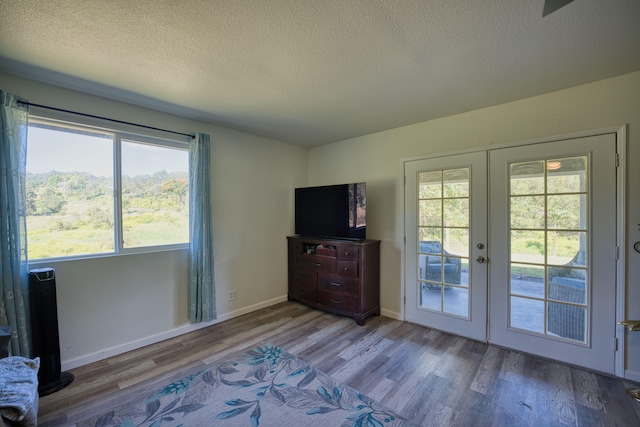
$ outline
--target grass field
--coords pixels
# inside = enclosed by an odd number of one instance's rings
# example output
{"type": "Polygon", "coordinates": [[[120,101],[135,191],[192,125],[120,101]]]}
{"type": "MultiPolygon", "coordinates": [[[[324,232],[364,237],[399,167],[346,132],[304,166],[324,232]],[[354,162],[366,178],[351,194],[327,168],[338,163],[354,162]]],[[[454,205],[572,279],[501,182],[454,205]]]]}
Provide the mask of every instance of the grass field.
{"type": "MultiPolygon", "coordinates": [[[[45,216],[27,216],[28,244],[28,256],[31,260],[35,259],[115,252],[114,244],[115,240],[112,215],[109,210],[97,207],[93,204],[85,202],[78,202],[67,205],[64,214],[45,216]]],[[[167,208],[154,210],[138,210],[126,212],[123,221],[124,248],[156,246],[188,242],[188,231],[189,219],[187,213],[181,210],[167,208]]]]}

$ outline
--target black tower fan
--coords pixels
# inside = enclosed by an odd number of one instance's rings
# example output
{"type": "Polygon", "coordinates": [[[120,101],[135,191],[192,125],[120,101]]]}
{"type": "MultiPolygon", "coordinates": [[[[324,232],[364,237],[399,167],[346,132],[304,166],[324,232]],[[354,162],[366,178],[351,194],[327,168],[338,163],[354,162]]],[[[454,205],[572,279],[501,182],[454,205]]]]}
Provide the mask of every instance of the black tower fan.
{"type": "Polygon", "coordinates": [[[38,375],[39,385],[38,390],[41,397],[55,392],[65,387],[73,381],[73,374],[66,372],[61,372],[61,364],[58,323],[55,272],[54,268],[42,268],[29,271],[29,283],[33,347],[33,357],[40,357],[40,369],[38,375]]]}

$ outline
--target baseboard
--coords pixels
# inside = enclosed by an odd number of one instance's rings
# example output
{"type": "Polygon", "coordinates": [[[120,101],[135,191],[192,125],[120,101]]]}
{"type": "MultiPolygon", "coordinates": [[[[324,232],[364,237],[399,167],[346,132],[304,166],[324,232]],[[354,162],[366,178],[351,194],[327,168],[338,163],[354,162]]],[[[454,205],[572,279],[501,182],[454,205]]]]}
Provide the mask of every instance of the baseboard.
{"type": "Polygon", "coordinates": [[[218,317],[215,322],[216,323],[227,320],[265,308],[288,300],[287,295],[283,295],[260,303],[249,306],[220,315],[218,317]]]}
{"type": "Polygon", "coordinates": [[[401,313],[400,313],[385,309],[381,309],[381,315],[397,320],[404,320],[402,317],[401,313]]]}
{"type": "Polygon", "coordinates": [[[66,371],[140,348],[149,345],[153,344],[210,326],[237,317],[286,301],[288,296],[284,295],[273,299],[226,313],[218,315],[214,321],[194,324],[188,323],[173,329],[120,345],[109,348],[90,354],[73,359],[61,361],[62,371],[66,371]]]}
{"type": "Polygon", "coordinates": [[[625,375],[624,378],[630,381],[637,382],[635,383],[640,383],[640,372],[633,371],[627,370],[624,375],[625,375]]]}

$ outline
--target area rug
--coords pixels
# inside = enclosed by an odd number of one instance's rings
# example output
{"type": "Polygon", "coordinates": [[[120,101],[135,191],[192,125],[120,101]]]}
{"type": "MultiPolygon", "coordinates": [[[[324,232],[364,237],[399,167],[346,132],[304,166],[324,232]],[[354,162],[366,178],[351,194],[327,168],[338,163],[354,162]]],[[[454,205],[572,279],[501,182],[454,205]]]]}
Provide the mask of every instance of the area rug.
{"type": "Polygon", "coordinates": [[[157,427],[162,426],[261,426],[265,427],[308,426],[368,426],[377,427],[400,426],[407,427],[416,425],[399,415],[383,407],[379,403],[354,389],[338,382],[297,357],[272,344],[265,344],[232,359],[193,373],[178,381],[167,385],[148,396],[136,401],[124,404],[108,412],[77,423],[78,427],[135,426],[157,427]]]}

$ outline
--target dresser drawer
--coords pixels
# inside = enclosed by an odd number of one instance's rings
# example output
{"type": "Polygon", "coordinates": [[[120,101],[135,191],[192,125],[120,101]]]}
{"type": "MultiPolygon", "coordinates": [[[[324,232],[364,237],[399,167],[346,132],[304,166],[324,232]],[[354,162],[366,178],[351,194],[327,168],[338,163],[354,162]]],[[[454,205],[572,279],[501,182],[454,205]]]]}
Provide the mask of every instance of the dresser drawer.
{"type": "Polygon", "coordinates": [[[316,304],[317,300],[317,289],[299,285],[295,283],[290,283],[289,288],[289,299],[301,301],[310,304],[316,304]]]}
{"type": "Polygon", "coordinates": [[[358,263],[349,261],[337,261],[337,269],[336,273],[342,276],[349,277],[358,277],[358,263]]]}
{"type": "Polygon", "coordinates": [[[302,247],[302,243],[300,240],[294,239],[290,239],[288,242],[289,249],[289,253],[296,253],[301,254],[303,251],[302,247]]]}
{"type": "Polygon", "coordinates": [[[358,290],[358,285],[359,281],[357,279],[336,275],[326,275],[320,274],[318,277],[318,289],[322,291],[333,292],[342,293],[340,292],[352,293],[356,293],[358,290]]]}
{"type": "Polygon", "coordinates": [[[302,255],[301,253],[291,252],[290,250],[288,257],[289,265],[302,265],[302,255]]]}
{"type": "Polygon", "coordinates": [[[350,311],[352,312],[357,311],[357,304],[358,298],[354,296],[351,296],[338,293],[322,291],[317,291],[317,297],[318,303],[322,304],[322,305],[346,311],[350,311]]]}
{"type": "Polygon", "coordinates": [[[289,264],[302,265],[302,243],[297,240],[290,240],[288,243],[288,258],[289,264]]]}
{"type": "Polygon", "coordinates": [[[318,274],[315,272],[296,267],[289,267],[289,282],[295,282],[305,286],[313,288],[317,288],[318,274]]]}
{"type": "Polygon", "coordinates": [[[336,273],[336,262],[335,258],[325,257],[321,256],[307,255],[303,255],[302,265],[306,268],[315,271],[321,272],[332,273],[336,273]]]}
{"type": "Polygon", "coordinates": [[[350,260],[354,261],[358,259],[359,253],[359,248],[354,246],[337,246],[337,258],[340,260],[350,260]]]}

